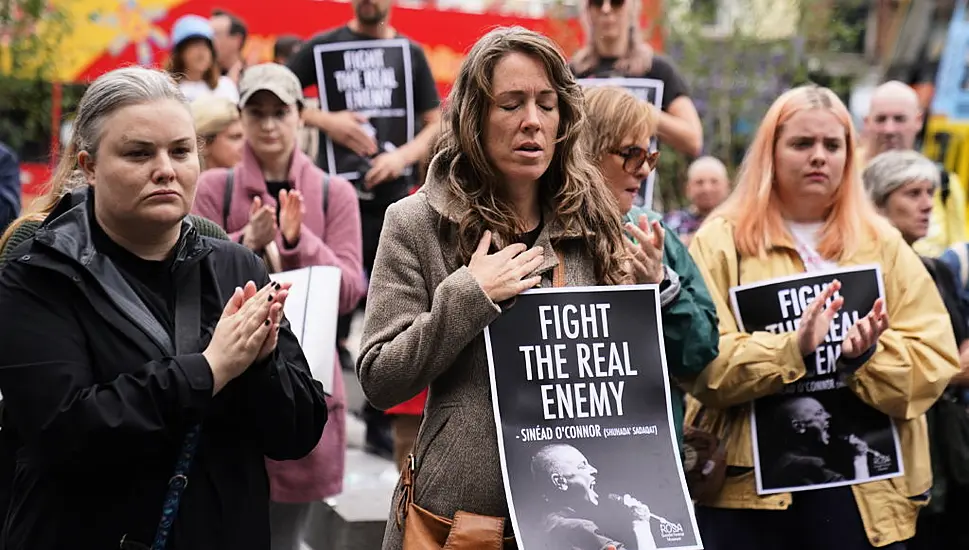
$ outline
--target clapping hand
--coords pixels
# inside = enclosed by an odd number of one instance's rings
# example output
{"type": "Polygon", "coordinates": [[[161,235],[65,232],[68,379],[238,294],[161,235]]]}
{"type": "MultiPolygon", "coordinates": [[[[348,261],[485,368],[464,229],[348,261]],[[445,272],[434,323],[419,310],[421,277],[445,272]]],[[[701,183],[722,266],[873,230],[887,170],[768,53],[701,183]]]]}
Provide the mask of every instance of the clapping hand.
{"type": "Polygon", "coordinates": [[[802,315],[797,331],[797,338],[800,354],[804,356],[814,352],[825,339],[830,329],[831,322],[843,305],[845,299],[840,296],[832,300],[830,304],[825,303],[841,288],[840,280],[834,280],[810,303],[802,315]]]}
{"type": "Polygon", "coordinates": [[[665,271],[663,265],[663,255],[665,235],[665,230],[658,221],[649,222],[647,216],[641,215],[638,221],[638,226],[632,223],[625,223],[626,230],[633,235],[638,244],[626,236],[625,245],[631,257],[631,267],[637,283],[644,284],[661,284],[665,277],[665,271]]]}
{"type": "MultiPolygon", "coordinates": [[[[288,296],[288,292],[292,285],[289,281],[282,283],[269,283],[277,289],[273,303],[270,308],[269,315],[270,324],[269,327],[269,333],[261,349],[256,358],[257,362],[262,360],[269,356],[275,348],[278,341],[278,331],[283,315],[285,303],[288,296]]],[[[241,307],[245,302],[254,297],[257,292],[257,286],[250,281],[243,289],[242,293],[232,297],[237,300],[237,307],[241,307]]]]}
{"type": "Polygon", "coordinates": [[[212,371],[214,393],[218,393],[228,382],[245,372],[263,350],[273,324],[270,315],[276,305],[278,295],[283,286],[272,282],[256,292],[254,283],[250,282],[243,288],[237,288],[225,306],[222,315],[213,332],[212,339],[203,353],[212,371]]]}
{"type": "Polygon", "coordinates": [[[291,247],[296,246],[300,237],[305,208],[302,194],[296,190],[282,190],[279,195],[280,213],[280,229],[282,232],[285,243],[291,247]]]}
{"type": "Polygon", "coordinates": [[[876,344],[880,336],[889,326],[888,316],[884,306],[883,298],[878,298],[869,313],[852,325],[842,343],[842,356],[851,359],[859,357],[876,344]]]}
{"type": "Polygon", "coordinates": [[[257,252],[261,251],[271,242],[275,239],[277,232],[275,211],[270,205],[264,205],[260,197],[255,197],[250,207],[249,222],[244,230],[243,243],[246,247],[257,252]]]}

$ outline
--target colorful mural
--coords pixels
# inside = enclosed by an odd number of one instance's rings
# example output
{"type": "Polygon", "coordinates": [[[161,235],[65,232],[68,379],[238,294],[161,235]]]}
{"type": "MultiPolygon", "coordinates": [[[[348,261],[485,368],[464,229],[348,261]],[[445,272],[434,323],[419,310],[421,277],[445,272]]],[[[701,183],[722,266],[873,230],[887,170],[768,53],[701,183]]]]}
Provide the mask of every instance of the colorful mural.
{"type": "Polygon", "coordinates": [[[160,27],[156,23],[167,15],[167,10],[162,7],[147,7],[140,5],[137,0],[122,0],[115,11],[106,13],[98,12],[90,14],[91,21],[117,33],[106,49],[110,55],[117,57],[130,45],[134,45],[137,62],[142,65],[149,66],[153,64],[155,49],[167,50],[169,42],[168,33],[160,27]]]}

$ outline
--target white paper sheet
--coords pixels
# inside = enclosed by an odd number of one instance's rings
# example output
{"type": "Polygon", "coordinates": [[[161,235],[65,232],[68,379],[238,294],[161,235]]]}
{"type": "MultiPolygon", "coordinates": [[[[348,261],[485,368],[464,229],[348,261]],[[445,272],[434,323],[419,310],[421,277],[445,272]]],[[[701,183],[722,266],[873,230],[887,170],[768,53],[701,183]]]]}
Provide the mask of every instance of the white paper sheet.
{"type": "Polygon", "coordinates": [[[271,275],[272,280],[282,283],[287,282],[292,283],[286,303],[284,311],[293,331],[302,347],[313,377],[321,382],[327,392],[332,392],[333,388],[335,348],[341,273],[339,268],[330,266],[314,266],[271,275]]]}

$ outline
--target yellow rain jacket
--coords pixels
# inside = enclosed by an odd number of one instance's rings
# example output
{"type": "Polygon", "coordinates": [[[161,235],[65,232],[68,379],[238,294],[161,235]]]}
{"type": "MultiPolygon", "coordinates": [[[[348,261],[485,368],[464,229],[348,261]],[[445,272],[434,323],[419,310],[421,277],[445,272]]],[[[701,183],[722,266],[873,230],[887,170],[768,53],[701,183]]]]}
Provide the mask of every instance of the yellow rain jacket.
{"type": "MultiPolygon", "coordinates": [[[[894,418],[899,433],[905,476],[851,486],[869,539],[876,548],[914,537],[918,510],[926,501],[910,499],[928,492],[932,482],[925,411],[934,403],[958,368],[957,349],[947,312],[931,278],[917,255],[888,223],[878,219],[880,239],[863,242],[857,253],[839,265],[881,264],[890,326],[880,337],[875,354],[854,375],[848,386],[866,403],[894,418]]],[[[749,401],[778,392],[784,386],[805,376],[806,370],[794,333],[740,333],[729,303],[729,288],[737,285],[738,265],[732,224],[721,217],[705,223],[692,240],[690,250],[715,303],[719,319],[719,355],[697,379],[687,411],[687,424],[692,425],[701,401],[708,408],[699,426],[714,433],[722,433],[726,420],[733,420],[727,443],[727,463],[732,466],[754,468],[749,401]]],[[[792,504],[792,494],[757,495],[753,470],[736,477],[728,477],[718,499],[701,504],[722,508],[783,510],[792,504]]],[[[764,258],[744,257],[739,270],[741,285],[805,272],[805,268],[792,243],[777,243],[764,258]]]]}

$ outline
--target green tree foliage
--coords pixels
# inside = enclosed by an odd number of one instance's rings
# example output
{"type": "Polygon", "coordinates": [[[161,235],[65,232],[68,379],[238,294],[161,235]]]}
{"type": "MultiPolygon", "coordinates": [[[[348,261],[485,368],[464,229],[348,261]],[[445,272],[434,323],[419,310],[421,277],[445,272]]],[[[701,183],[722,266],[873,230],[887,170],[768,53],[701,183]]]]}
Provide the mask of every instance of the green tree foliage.
{"type": "Polygon", "coordinates": [[[51,134],[52,86],[58,61],[55,46],[57,39],[70,31],[70,21],[46,0],[0,0],[0,139],[22,154],[24,160],[40,161],[46,156],[51,134]]]}
{"type": "MultiPolygon", "coordinates": [[[[662,28],[665,33],[666,50],[688,82],[704,127],[704,153],[721,159],[734,175],[760,122],[770,105],[781,93],[794,86],[813,81],[823,85],[840,84],[836,92],[846,94],[850,81],[825,79],[823,61],[818,63],[818,55],[832,51],[858,53],[863,49],[863,17],[858,21],[858,9],[869,5],[865,0],[666,0],[662,28]]],[[[668,210],[680,207],[685,203],[683,192],[686,170],[691,160],[664,146],[658,170],[659,180],[656,199],[668,210]]]]}

